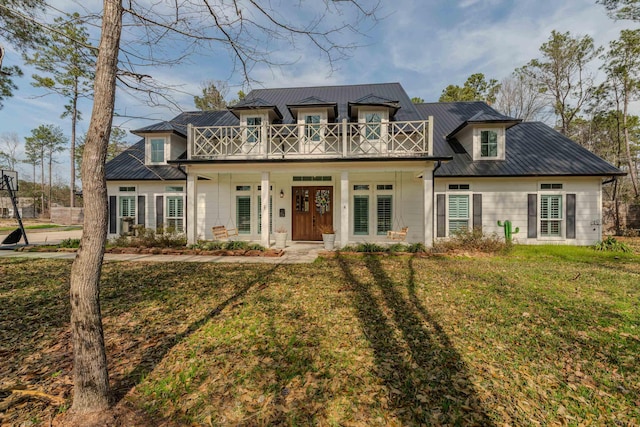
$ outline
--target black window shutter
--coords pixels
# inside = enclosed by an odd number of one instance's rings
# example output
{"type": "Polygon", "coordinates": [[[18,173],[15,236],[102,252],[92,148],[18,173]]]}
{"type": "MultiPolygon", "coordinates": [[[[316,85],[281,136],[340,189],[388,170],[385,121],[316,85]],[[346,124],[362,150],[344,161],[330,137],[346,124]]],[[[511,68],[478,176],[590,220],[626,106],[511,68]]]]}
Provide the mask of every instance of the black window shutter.
{"type": "Polygon", "coordinates": [[[145,196],[143,195],[138,195],[137,200],[138,215],[137,224],[143,226],[144,228],[145,224],[145,218],[146,214],[145,205],[145,196]]]}
{"type": "Polygon", "coordinates": [[[109,234],[117,234],[117,200],[116,196],[109,196],[109,234]]]}
{"type": "Polygon", "coordinates": [[[576,239],[576,194],[567,194],[566,199],[566,239],[576,239]]]}
{"type": "Polygon", "coordinates": [[[528,194],[528,238],[537,238],[537,194],[528,194]]]}
{"type": "Polygon", "coordinates": [[[158,195],[157,197],[156,195],[156,229],[159,230],[159,229],[164,227],[164,198],[162,195],[158,195]]]}
{"type": "Polygon", "coordinates": [[[437,197],[437,201],[436,205],[437,209],[437,234],[436,232],[437,237],[445,237],[446,233],[446,218],[445,211],[446,213],[445,207],[446,209],[445,202],[445,194],[439,194],[435,197],[437,197]]]}
{"type": "Polygon", "coordinates": [[[482,231],[482,194],[473,194],[473,228],[482,231]]]}

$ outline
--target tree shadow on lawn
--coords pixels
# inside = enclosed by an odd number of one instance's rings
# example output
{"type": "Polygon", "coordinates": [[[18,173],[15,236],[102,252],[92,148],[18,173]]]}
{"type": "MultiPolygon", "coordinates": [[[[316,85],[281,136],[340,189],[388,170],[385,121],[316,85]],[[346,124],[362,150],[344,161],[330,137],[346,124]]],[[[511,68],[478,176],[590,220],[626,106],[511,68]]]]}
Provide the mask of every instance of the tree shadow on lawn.
{"type": "Polygon", "coordinates": [[[347,281],[351,285],[353,300],[362,329],[373,350],[378,375],[385,383],[389,391],[389,406],[394,410],[401,421],[409,425],[456,424],[489,426],[494,425],[485,412],[474,388],[470,381],[466,365],[441,326],[422,304],[416,294],[415,273],[412,262],[408,263],[409,275],[407,283],[395,283],[384,269],[377,256],[368,256],[364,258],[366,269],[373,277],[373,285],[360,279],[353,270],[359,267],[338,254],[337,260],[347,281]]]}
{"type": "Polygon", "coordinates": [[[228,306],[232,304],[247,294],[250,289],[257,285],[266,285],[267,279],[270,276],[280,267],[276,265],[265,272],[261,272],[252,279],[248,281],[231,296],[201,317],[201,318],[189,325],[183,332],[171,335],[164,335],[158,344],[148,347],[144,352],[138,365],[121,378],[112,378],[112,398],[114,402],[118,402],[143,378],[154,369],[159,362],[166,356],[173,347],[190,336],[206,323],[217,316],[228,306]]]}

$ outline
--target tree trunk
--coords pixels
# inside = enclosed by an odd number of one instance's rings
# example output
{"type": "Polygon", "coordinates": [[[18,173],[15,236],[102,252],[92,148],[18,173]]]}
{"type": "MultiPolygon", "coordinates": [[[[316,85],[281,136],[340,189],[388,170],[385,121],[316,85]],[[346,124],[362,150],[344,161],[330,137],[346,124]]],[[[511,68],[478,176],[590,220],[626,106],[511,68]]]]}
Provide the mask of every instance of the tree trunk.
{"type": "Polygon", "coordinates": [[[623,126],[625,139],[625,144],[626,156],[629,168],[629,173],[632,183],[635,197],[638,198],[639,196],[638,180],[635,165],[632,158],[630,146],[630,138],[629,134],[627,121],[628,109],[628,95],[624,100],[623,122],[623,126]]]}
{"type": "Polygon", "coordinates": [[[107,193],[104,167],[111,128],[115,98],[115,85],[120,38],[122,27],[122,9],[121,0],[104,0],[102,30],[94,82],[94,102],[84,150],[81,171],[84,199],[84,229],[79,249],[72,267],[70,285],[71,325],[74,360],[74,396],[71,410],[76,416],[106,409],[110,406],[108,373],[99,300],[99,283],[107,232],[107,193]]]}
{"type": "Polygon", "coordinates": [[[44,162],[45,158],[44,153],[44,148],[42,148],[41,151],[40,155],[41,173],[41,215],[45,215],[45,202],[44,198],[45,192],[45,183],[44,162]]]}
{"type": "Polygon", "coordinates": [[[71,135],[70,154],[71,158],[70,169],[70,206],[71,208],[75,207],[75,176],[76,172],[75,165],[75,158],[76,136],[77,112],[78,90],[78,79],[76,78],[74,82],[74,96],[72,102],[72,122],[71,135]]]}
{"type": "Polygon", "coordinates": [[[51,150],[49,153],[49,163],[48,168],[49,166],[48,175],[48,181],[49,185],[48,192],[48,204],[49,218],[51,218],[52,196],[52,159],[53,153],[51,150]]]}

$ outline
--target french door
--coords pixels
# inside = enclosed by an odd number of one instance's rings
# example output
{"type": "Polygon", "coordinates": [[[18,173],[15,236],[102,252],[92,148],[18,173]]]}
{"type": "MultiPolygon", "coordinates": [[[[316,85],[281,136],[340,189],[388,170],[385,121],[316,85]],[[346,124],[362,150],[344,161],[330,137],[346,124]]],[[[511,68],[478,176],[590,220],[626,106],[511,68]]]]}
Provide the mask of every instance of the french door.
{"type": "Polygon", "coordinates": [[[300,240],[317,241],[322,240],[322,234],[321,230],[326,227],[333,228],[333,188],[325,186],[319,187],[312,186],[308,187],[292,187],[292,240],[300,240]]]}

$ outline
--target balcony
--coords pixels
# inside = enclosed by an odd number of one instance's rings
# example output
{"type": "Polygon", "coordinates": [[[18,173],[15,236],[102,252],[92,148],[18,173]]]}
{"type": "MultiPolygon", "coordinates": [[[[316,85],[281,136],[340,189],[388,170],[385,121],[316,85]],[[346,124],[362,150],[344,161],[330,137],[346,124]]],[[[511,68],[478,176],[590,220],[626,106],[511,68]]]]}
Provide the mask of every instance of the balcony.
{"type": "Polygon", "coordinates": [[[366,124],[362,123],[350,123],[345,120],[340,123],[318,124],[265,124],[258,126],[224,126],[200,127],[188,126],[188,156],[189,160],[252,159],[356,158],[369,157],[425,157],[433,154],[433,117],[428,120],[366,124]]]}

